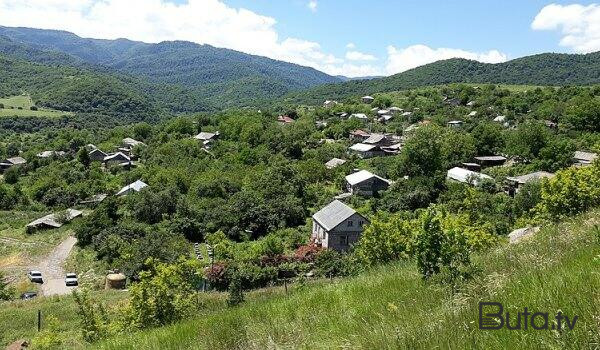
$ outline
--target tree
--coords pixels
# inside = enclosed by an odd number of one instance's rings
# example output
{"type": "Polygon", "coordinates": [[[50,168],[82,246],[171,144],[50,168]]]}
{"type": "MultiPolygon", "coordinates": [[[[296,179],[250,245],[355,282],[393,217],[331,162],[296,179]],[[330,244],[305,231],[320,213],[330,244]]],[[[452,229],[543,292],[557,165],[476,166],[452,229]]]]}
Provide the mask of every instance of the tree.
{"type": "Polygon", "coordinates": [[[89,154],[85,148],[81,148],[78,153],[77,156],[79,162],[86,168],[88,168],[91,163],[91,158],[90,160],[89,154]]]}
{"type": "Polygon", "coordinates": [[[241,278],[238,272],[234,272],[229,285],[228,294],[227,304],[230,306],[236,306],[244,302],[244,295],[241,278]]]}
{"type": "Polygon", "coordinates": [[[504,138],[501,126],[495,123],[482,122],[478,124],[471,133],[473,136],[475,141],[475,145],[478,155],[484,156],[489,155],[496,155],[504,146],[504,138]]]}
{"type": "Polygon", "coordinates": [[[433,126],[429,126],[418,129],[414,136],[408,139],[396,163],[391,172],[393,177],[399,178],[407,174],[409,177],[418,176],[433,176],[438,172],[443,171],[443,166],[442,149],[440,139],[441,130],[437,127],[433,126]]]}
{"type": "Polygon", "coordinates": [[[4,172],[4,181],[8,184],[15,184],[18,182],[20,175],[20,170],[18,166],[13,166],[4,172]]]}

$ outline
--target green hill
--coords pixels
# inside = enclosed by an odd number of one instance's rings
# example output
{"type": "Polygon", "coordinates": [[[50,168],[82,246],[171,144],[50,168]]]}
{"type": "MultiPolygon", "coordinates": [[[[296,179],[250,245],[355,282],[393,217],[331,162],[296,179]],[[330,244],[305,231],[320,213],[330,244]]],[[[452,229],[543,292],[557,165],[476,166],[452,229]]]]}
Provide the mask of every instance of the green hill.
{"type": "Polygon", "coordinates": [[[598,273],[598,256],[600,252],[598,224],[600,212],[596,211],[566,223],[545,228],[533,238],[515,245],[504,246],[475,259],[481,271],[474,280],[452,292],[448,287],[422,281],[413,263],[407,262],[380,268],[353,279],[324,281],[302,287],[294,286],[289,295],[274,289],[272,298],[247,302],[240,307],[211,312],[196,320],[135,334],[121,336],[97,345],[99,349],[245,349],[288,348],[326,349],[339,348],[382,349],[422,349],[445,348],[456,349],[585,348],[600,341],[598,326],[600,277],[598,273]],[[516,324],[516,313],[527,307],[531,313],[538,311],[550,313],[549,328],[553,325],[553,317],[559,310],[571,318],[579,316],[573,330],[526,330],[478,330],[478,305],[480,301],[502,303],[511,315],[512,326],[516,324]]]}
{"type": "Polygon", "coordinates": [[[343,83],[322,85],[312,89],[290,94],[285,98],[286,102],[315,104],[321,103],[326,99],[335,99],[340,100],[345,98],[377,93],[395,91],[418,87],[456,83],[489,83],[527,85],[588,85],[600,83],[600,52],[582,55],[574,54],[559,54],[547,53],[525,57],[498,64],[489,64],[463,59],[452,59],[440,61],[412,69],[389,77],[366,80],[348,81],[343,83]]]}
{"type": "Polygon", "coordinates": [[[334,83],[342,80],[311,68],[227,49],[219,48],[182,41],[166,42],[151,44],[124,39],[106,40],[81,38],[69,32],[26,28],[12,28],[0,26],[0,35],[4,40],[4,45],[0,39],[0,53],[10,54],[16,57],[43,63],[60,63],[70,65],[78,65],[83,63],[96,66],[98,70],[116,72],[146,79],[152,83],[176,85],[189,91],[184,93],[199,96],[206,104],[210,103],[218,108],[233,106],[244,106],[260,99],[272,99],[293,91],[308,88],[327,83],[334,83]]]}

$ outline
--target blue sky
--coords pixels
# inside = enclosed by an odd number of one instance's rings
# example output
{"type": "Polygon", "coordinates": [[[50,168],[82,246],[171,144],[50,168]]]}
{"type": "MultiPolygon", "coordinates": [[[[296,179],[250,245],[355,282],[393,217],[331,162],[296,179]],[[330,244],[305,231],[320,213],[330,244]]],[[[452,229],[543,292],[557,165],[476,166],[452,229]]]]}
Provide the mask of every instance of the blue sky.
{"type": "Polygon", "coordinates": [[[149,42],[168,40],[185,40],[225,47],[314,67],[331,74],[342,74],[350,76],[394,74],[419,65],[450,57],[463,57],[494,63],[541,52],[567,52],[585,53],[600,50],[600,4],[589,1],[504,0],[500,1],[474,0],[421,1],[345,0],[54,0],[0,0],[0,25],[23,26],[68,30],[82,36],[112,39],[122,37],[149,42]]]}

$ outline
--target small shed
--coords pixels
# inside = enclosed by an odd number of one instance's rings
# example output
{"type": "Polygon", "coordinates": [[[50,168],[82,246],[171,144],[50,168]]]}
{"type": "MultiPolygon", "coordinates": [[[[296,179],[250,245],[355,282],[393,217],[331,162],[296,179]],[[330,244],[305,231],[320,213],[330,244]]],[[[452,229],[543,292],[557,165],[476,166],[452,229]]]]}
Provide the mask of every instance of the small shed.
{"type": "Polygon", "coordinates": [[[369,104],[373,102],[374,101],[374,97],[370,96],[366,95],[368,96],[363,96],[361,99],[363,103],[369,104]]]}
{"type": "Polygon", "coordinates": [[[370,158],[384,155],[384,153],[379,146],[371,144],[358,143],[353,145],[349,149],[350,153],[356,154],[361,158],[366,159],[370,158]]]}
{"type": "Polygon", "coordinates": [[[574,154],[573,161],[575,165],[580,166],[587,166],[591,164],[598,156],[596,153],[581,151],[576,151],[574,154]]]}
{"type": "Polygon", "coordinates": [[[495,155],[493,156],[482,156],[474,157],[475,161],[483,167],[497,166],[502,165],[506,162],[507,158],[503,156],[495,155]]]}

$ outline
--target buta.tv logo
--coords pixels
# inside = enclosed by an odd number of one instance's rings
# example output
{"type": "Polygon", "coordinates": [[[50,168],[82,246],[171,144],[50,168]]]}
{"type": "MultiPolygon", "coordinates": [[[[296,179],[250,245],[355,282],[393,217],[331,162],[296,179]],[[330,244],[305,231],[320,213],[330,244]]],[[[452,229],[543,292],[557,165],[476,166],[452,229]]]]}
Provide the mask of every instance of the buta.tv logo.
{"type": "Polygon", "coordinates": [[[479,302],[479,329],[484,330],[499,330],[503,328],[510,330],[526,330],[530,327],[535,330],[556,330],[561,331],[567,328],[571,330],[575,327],[578,317],[577,315],[570,317],[564,314],[560,311],[552,315],[547,312],[530,312],[526,306],[522,312],[518,311],[516,315],[512,315],[508,312],[504,313],[504,305],[498,302],[479,302]]]}

